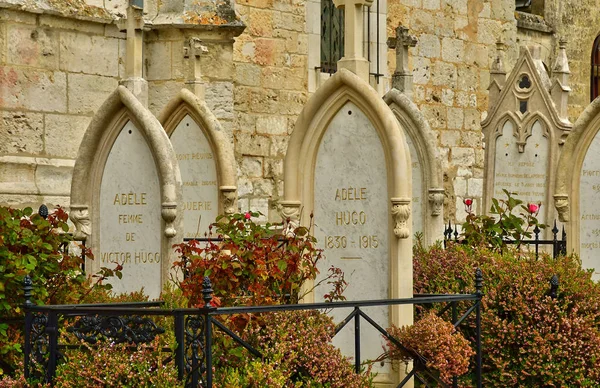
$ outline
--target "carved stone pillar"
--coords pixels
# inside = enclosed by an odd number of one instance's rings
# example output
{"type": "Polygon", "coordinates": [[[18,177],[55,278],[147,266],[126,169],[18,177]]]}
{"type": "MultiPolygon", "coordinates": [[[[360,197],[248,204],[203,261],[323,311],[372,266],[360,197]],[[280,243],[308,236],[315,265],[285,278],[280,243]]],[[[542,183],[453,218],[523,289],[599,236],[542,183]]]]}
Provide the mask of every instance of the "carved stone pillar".
{"type": "Polygon", "coordinates": [[[227,215],[231,215],[237,211],[237,187],[233,186],[220,186],[220,190],[222,199],[223,213],[227,215]]]}
{"type": "Polygon", "coordinates": [[[89,210],[87,205],[76,205],[74,204],[70,206],[70,220],[74,223],[75,227],[74,239],[78,241],[84,241],[91,235],[92,225],[89,214],[89,210]]]}
{"type": "Polygon", "coordinates": [[[442,212],[443,205],[445,197],[445,190],[441,188],[434,188],[429,190],[428,199],[430,204],[431,212],[431,216],[439,216],[442,212]]]}
{"type": "Polygon", "coordinates": [[[411,212],[410,208],[410,204],[411,200],[408,198],[391,198],[392,205],[391,210],[391,214],[395,223],[394,228],[394,233],[398,239],[407,239],[410,235],[410,230],[408,222],[411,212]]]}

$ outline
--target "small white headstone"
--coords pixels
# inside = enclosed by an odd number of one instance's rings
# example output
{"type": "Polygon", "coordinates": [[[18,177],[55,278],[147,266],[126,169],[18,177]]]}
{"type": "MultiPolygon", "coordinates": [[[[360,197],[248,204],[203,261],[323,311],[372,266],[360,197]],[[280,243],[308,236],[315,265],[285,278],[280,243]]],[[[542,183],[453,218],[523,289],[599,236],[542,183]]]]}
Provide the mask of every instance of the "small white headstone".
{"type": "Polygon", "coordinates": [[[203,238],[208,230],[210,224],[214,222],[219,212],[218,199],[217,172],[213,153],[206,137],[196,122],[187,114],[171,134],[171,141],[179,163],[183,185],[183,202],[184,238],[203,238]]]}
{"type": "Polygon", "coordinates": [[[548,185],[547,171],[549,158],[549,141],[543,134],[543,128],[539,121],[533,124],[531,136],[526,141],[523,152],[519,152],[519,146],[513,132],[514,128],[512,122],[508,121],[504,125],[502,135],[498,137],[496,141],[495,172],[493,186],[493,197],[500,199],[506,199],[503,189],[516,194],[516,198],[522,200],[525,204],[529,203],[542,204],[542,208],[537,218],[539,222],[546,223],[545,216],[547,207],[551,205],[547,203],[548,185]]]}
{"type": "MultiPolygon", "coordinates": [[[[388,217],[390,205],[389,201],[385,155],[380,139],[373,125],[366,116],[355,104],[347,103],[339,111],[328,126],[318,151],[314,179],[314,210],[315,236],[324,252],[325,260],[319,264],[320,278],[327,274],[328,268],[333,265],[343,270],[349,285],[345,293],[348,300],[389,299],[389,250],[390,222],[388,217]]],[[[381,353],[382,336],[365,322],[361,327],[361,359],[374,359],[381,353]]],[[[334,342],[346,355],[354,356],[354,337],[353,328],[350,324],[335,337],[334,342]]],[[[388,309],[383,307],[365,309],[370,316],[383,327],[389,324],[388,309]]],[[[315,301],[323,301],[323,295],[331,289],[328,284],[315,289],[315,301]]],[[[350,311],[333,310],[332,314],[337,323],[341,321],[350,311]]],[[[377,371],[382,372],[389,371],[386,367],[377,371]]]]}
{"type": "Polygon", "coordinates": [[[149,147],[143,136],[130,120],[120,132],[108,156],[103,173],[99,199],[100,251],[94,260],[100,260],[101,266],[114,267],[113,263],[123,264],[123,279],[114,278],[110,279],[114,292],[118,293],[136,291],[143,287],[146,294],[155,299],[160,295],[161,273],[161,242],[162,238],[161,223],[161,205],[159,179],[155,163],[149,147]]]}
{"type": "Polygon", "coordinates": [[[594,272],[593,279],[600,280],[600,181],[600,134],[597,134],[588,149],[582,167],[580,181],[580,220],[579,224],[580,230],[580,252],[582,264],[584,268],[593,268],[594,272]]]}

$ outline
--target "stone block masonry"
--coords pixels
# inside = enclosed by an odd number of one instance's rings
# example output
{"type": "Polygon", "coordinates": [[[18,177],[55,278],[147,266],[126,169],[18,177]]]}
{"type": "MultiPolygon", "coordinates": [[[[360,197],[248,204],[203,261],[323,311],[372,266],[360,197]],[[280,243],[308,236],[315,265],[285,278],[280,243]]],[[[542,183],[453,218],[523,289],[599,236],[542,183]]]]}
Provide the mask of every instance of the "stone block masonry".
{"type": "Polygon", "coordinates": [[[28,205],[36,207],[42,204],[68,206],[72,167],[83,135],[93,115],[105,99],[117,86],[121,61],[119,46],[124,37],[109,26],[112,20],[98,17],[91,21],[45,14],[34,9],[29,12],[0,8],[0,144],[0,165],[2,170],[0,174],[1,202],[20,207],[28,205]]]}
{"type": "Polygon", "coordinates": [[[308,39],[306,19],[306,2],[277,0],[253,1],[237,1],[236,9],[248,27],[236,40],[233,47],[233,63],[235,68],[234,87],[234,134],[236,158],[238,163],[240,210],[256,209],[272,220],[279,219],[275,206],[282,193],[283,185],[282,166],[290,134],[296,119],[307,99],[308,77],[307,61],[308,55],[308,39]]]}
{"type": "MultiPolygon", "coordinates": [[[[410,49],[409,65],[413,73],[413,98],[434,130],[438,133],[438,147],[443,159],[445,188],[448,195],[444,212],[444,216],[453,220],[457,217],[455,210],[465,197],[479,199],[475,202],[480,205],[482,196],[481,183],[483,176],[483,151],[480,122],[487,109],[487,91],[492,56],[495,52],[495,43],[500,37],[506,42],[514,41],[516,36],[516,23],[512,12],[498,12],[507,9],[514,9],[514,3],[504,0],[478,1],[470,0],[412,1],[388,2],[387,37],[395,37],[395,29],[400,23],[419,39],[416,47],[410,49]]],[[[395,69],[395,54],[390,50],[388,60],[391,74],[395,69]]],[[[464,215],[458,214],[459,222],[464,215]]],[[[516,60],[516,52],[511,54],[516,60]]]]}

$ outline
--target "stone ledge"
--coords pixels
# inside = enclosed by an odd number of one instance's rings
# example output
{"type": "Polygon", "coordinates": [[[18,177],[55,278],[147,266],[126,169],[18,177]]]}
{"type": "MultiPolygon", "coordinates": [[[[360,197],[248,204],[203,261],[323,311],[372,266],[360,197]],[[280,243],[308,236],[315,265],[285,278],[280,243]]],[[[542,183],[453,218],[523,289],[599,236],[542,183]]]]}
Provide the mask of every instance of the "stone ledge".
{"type": "Polygon", "coordinates": [[[105,10],[105,9],[93,6],[87,5],[84,0],[0,0],[0,9],[7,9],[32,13],[37,14],[55,15],[78,20],[87,21],[105,24],[112,24],[117,18],[105,10]]]}
{"type": "Polygon", "coordinates": [[[524,12],[515,11],[515,17],[517,21],[517,28],[531,30],[546,33],[553,33],[554,31],[552,27],[548,25],[544,18],[541,16],[524,12]]]}

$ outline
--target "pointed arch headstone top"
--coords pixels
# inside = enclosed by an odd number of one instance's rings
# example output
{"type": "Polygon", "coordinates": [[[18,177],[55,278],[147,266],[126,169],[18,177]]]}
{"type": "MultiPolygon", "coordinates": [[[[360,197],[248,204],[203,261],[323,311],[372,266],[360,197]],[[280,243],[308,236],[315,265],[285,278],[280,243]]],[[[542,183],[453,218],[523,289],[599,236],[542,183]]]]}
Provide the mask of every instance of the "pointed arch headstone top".
{"type": "MultiPolygon", "coordinates": [[[[329,266],[336,266],[346,273],[346,280],[349,284],[345,294],[349,300],[412,297],[412,247],[411,202],[412,195],[411,160],[405,136],[398,121],[389,107],[366,81],[346,69],[340,69],[313,94],[298,117],[284,161],[284,199],[280,202],[282,218],[312,228],[319,248],[324,249],[325,260],[319,264],[321,274],[326,274],[329,266]]],[[[383,324],[403,325],[412,323],[412,310],[395,307],[390,309],[377,309],[372,315],[383,324]]],[[[378,379],[387,384],[399,382],[391,368],[383,367],[378,372],[378,379]]],[[[364,352],[374,357],[381,351],[377,344],[378,333],[373,333],[364,352]]],[[[318,285],[304,300],[308,302],[320,300],[326,291],[318,285]]],[[[347,353],[348,333],[341,331],[339,343],[343,352],[347,353]]],[[[307,285],[309,291],[313,285],[307,285]]]]}
{"type": "Polygon", "coordinates": [[[95,168],[100,156],[109,152],[112,145],[107,130],[111,130],[110,125],[123,109],[139,124],[154,157],[159,173],[161,188],[161,198],[163,210],[163,217],[167,223],[164,233],[168,237],[173,237],[177,232],[172,224],[177,214],[177,207],[178,195],[181,185],[176,157],[170,145],[168,138],[157,119],[142,105],[132,92],[123,86],[118,86],[116,90],[111,94],[99,109],[90,123],[82,140],[74,167],[71,189],[71,198],[72,220],[77,228],[75,236],[79,239],[84,239],[90,234],[89,217],[85,215],[91,204],[95,176],[95,168]]]}
{"type": "Polygon", "coordinates": [[[214,115],[210,110],[204,100],[187,89],[181,89],[179,93],[168,103],[160,114],[159,119],[171,140],[179,162],[183,183],[183,199],[184,237],[191,238],[203,236],[209,226],[219,214],[231,214],[237,211],[237,178],[234,153],[231,141],[214,115]]]}
{"type": "Polygon", "coordinates": [[[327,123],[346,101],[350,101],[357,104],[359,108],[365,112],[378,130],[381,138],[396,166],[391,183],[391,189],[395,197],[410,198],[412,194],[404,183],[407,177],[399,172],[410,169],[410,156],[406,154],[404,136],[400,130],[394,114],[371,86],[349,70],[341,69],[331,77],[312,95],[297,119],[288,147],[284,162],[284,174],[285,178],[284,195],[284,201],[299,201],[301,196],[301,181],[306,171],[296,168],[300,161],[304,163],[307,156],[316,151],[308,152],[318,143],[327,123]]]}
{"type": "Polygon", "coordinates": [[[156,298],[168,280],[174,254],[172,248],[180,231],[181,210],[178,205],[181,199],[181,180],[177,159],[167,135],[159,122],[125,86],[119,86],[102,105],[90,123],[83,138],[74,167],[71,189],[71,218],[76,228],[75,237],[80,240],[92,240],[86,246],[91,247],[97,258],[87,265],[93,274],[102,266],[123,265],[122,278],[110,281],[116,293],[135,291],[143,287],[150,297],[156,298]]]}
{"type": "Polygon", "coordinates": [[[445,197],[445,190],[443,186],[443,173],[440,156],[437,149],[436,136],[416,104],[404,93],[396,89],[392,89],[382,98],[392,110],[406,136],[411,154],[412,178],[413,189],[412,200],[412,207],[413,211],[412,218],[414,231],[423,233],[425,243],[430,244],[443,237],[443,205],[445,197]]]}
{"type": "Polygon", "coordinates": [[[504,77],[501,65],[495,66],[498,79],[492,79],[492,87],[490,91],[490,106],[487,117],[481,122],[485,145],[484,191],[483,209],[485,212],[489,211],[493,198],[505,199],[504,190],[516,193],[518,198],[526,202],[541,203],[542,207],[538,219],[543,223],[552,223],[556,216],[552,203],[555,191],[554,183],[557,172],[557,161],[564,143],[572,128],[572,124],[562,116],[550,91],[551,81],[540,58],[540,47],[521,47],[519,57],[510,73],[502,85],[499,84],[504,77]],[[492,99],[492,91],[499,92],[492,99]]]}
{"type": "Polygon", "coordinates": [[[600,99],[595,99],[582,113],[577,120],[564,145],[558,163],[555,187],[554,206],[559,216],[560,221],[564,222],[567,235],[567,251],[578,253],[585,268],[593,268],[595,272],[594,279],[599,279],[600,264],[597,259],[600,246],[597,242],[600,229],[600,215],[597,210],[600,205],[597,194],[600,190],[600,129],[600,99]]]}

